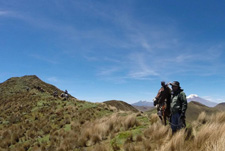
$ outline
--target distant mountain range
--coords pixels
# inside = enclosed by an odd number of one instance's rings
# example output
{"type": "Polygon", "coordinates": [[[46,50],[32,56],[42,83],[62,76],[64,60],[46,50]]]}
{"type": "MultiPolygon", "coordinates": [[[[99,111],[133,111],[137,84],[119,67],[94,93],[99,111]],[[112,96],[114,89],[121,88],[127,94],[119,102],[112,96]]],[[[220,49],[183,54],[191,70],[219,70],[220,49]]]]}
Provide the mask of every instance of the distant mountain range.
{"type": "Polygon", "coordinates": [[[153,102],[143,101],[141,99],[141,101],[131,104],[133,106],[140,106],[153,107],[153,102]]]}
{"type": "MultiPolygon", "coordinates": [[[[195,94],[190,94],[192,95],[187,96],[187,101],[189,102],[193,101],[198,102],[209,107],[215,107],[218,103],[213,102],[202,98],[195,94]]],[[[138,106],[141,107],[139,106],[149,107],[153,107],[153,102],[143,101],[139,101],[130,105],[134,106],[138,106]]]]}
{"type": "Polygon", "coordinates": [[[202,98],[195,94],[192,94],[188,96],[187,99],[188,102],[195,101],[205,105],[209,107],[213,107],[217,105],[218,103],[213,102],[202,98]]]}

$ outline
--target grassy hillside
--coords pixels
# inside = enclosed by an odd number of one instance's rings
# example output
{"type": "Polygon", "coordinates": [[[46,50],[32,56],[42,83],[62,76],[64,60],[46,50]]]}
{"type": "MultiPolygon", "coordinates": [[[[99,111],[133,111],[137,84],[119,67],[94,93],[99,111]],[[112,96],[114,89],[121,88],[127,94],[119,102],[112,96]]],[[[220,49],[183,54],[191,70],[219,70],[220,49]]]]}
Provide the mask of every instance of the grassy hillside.
{"type": "Polygon", "coordinates": [[[15,77],[11,78],[6,81],[2,83],[0,83],[0,93],[1,93],[0,97],[0,101],[3,102],[8,101],[12,101],[18,99],[22,99],[25,97],[31,97],[23,94],[27,94],[35,96],[36,95],[40,95],[43,90],[44,93],[42,94],[51,95],[55,92],[53,91],[58,91],[58,94],[60,94],[64,91],[62,91],[56,87],[50,84],[48,84],[39,79],[37,76],[33,75],[31,76],[15,77]],[[29,92],[26,90],[30,90],[29,92]],[[25,96],[20,96],[23,95],[25,96]],[[27,92],[29,93],[26,93],[27,92]]]}
{"type": "Polygon", "coordinates": [[[186,112],[186,117],[188,121],[193,121],[197,119],[201,112],[205,112],[208,115],[212,115],[214,113],[218,112],[219,110],[214,108],[208,107],[204,105],[194,101],[192,101],[188,103],[188,108],[186,112]]]}
{"type": "MultiPolygon", "coordinates": [[[[219,111],[218,109],[214,107],[215,108],[208,107],[200,103],[193,101],[192,101],[188,103],[188,107],[186,113],[186,120],[190,122],[196,120],[197,120],[198,116],[203,112],[204,112],[208,115],[212,115],[212,114],[217,112],[219,111]]],[[[157,108],[154,108],[148,111],[145,112],[149,115],[157,112],[156,109],[157,108]]]]}
{"type": "Polygon", "coordinates": [[[188,128],[180,131],[172,137],[170,126],[165,126],[161,124],[158,117],[155,113],[155,109],[145,113],[141,113],[128,104],[122,101],[108,101],[104,103],[92,103],[79,100],[71,96],[66,100],[60,97],[54,97],[52,93],[56,90],[61,93],[62,91],[54,86],[41,81],[37,76],[25,76],[23,77],[11,78],[5,82],[0,84],[0,90],[1,94],[0,99],[0,151],[120,151],[149,151],[153,150],[158,151],[175,151],[206,150],[223,150],[225,137],[225,113],[212,114],[217,111],[195,102],[189,103],[189,109],[187,110],[188,128]],[[38,86],[43,89],[37,88],[38,86]]]}
{"type": "Polygon", "coordinates": [[[25,76],[23,77],[19,77],[11,78],[0,84],[0,130],[0,150],[6,149],[17,150],[35,150],[35,148],[42,148],[42,150],[56,150],[60,149],[67,150],[75,150],[78,148],[89,148],[99,142],[104,141],[107,137],[111,137],[111,134],[117,133],[123,129],[126,130],[133,126],[138,125],[136,119],[137,118],[131,119],[135,121],[132,123],[127,122],[127,124],[123,124],[122,121],[126,121],[124,116],[129,115],[124,112],[120,114],[116,114],[117,110],[123,111],[123,109],[132,113],[133,108],[124,102],[120,101],[118,103],[123,104],[121,108],[117,105],[118,109],[110,105],[116,104],[118,102],[110,103],[93,103],[82,101],[70,96],[68,100],[65,100],[59,96],[55,97],[53,96],[53,92],[57,90],[59,95],[63,91],[53,86],[42,81],[36,76],[25,76]],[[98,134],[94,133],[99,126],[102,131],[102,125],[96,124],[100,121],[100,123],[112,123],[108,130],[105,126],[106,131],[102,134],[98,134]],[[113,123],[111,115],[116,115],[118,123],[113,123]],[[112,120],[107,121],[103,119],[107,117],[112,120]],[[95,129],[89,128],[92,124],[95,129]],[[115,130],[116,125],[119,129],[115,130]]]}

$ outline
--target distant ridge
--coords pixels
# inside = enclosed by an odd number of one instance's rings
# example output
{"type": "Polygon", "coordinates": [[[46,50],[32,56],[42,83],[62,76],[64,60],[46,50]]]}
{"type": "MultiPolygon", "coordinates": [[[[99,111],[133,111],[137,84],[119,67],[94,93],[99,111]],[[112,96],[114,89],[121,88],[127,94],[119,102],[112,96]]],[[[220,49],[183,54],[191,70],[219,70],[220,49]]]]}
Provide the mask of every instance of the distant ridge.
{"type": "Polygon", "coordinates": [[[145,112],[150,110],[154,108],[155,107],[142,106],[134,106],[133,104],[133,107],[140,111],[145,112]]]}
{"type": "Polygon", "coordinates": [[[223,111],[225,111],[225,102],[221,103],[220,103],[213,108],[223,111]]]}
{"type": "Polygon", "coordinates": [[[153,102],[144,101],[141,101],[131,104],[133,106],[142,106],[149,107],[153,107],[153,102]]]}
{"type": "Polygon", "coordinates": [[[208,115],[210,115],[219,111],[220,110],[210,107],[209,107],[205,105],[195,101],[192,101],[188,103],[188,107],[186,112],[187,120],[191,121],[196,120],[198,116],[201,112],[205,112],[208,115]]]}
{"type": "Polygon", "coordinates": [[[114,106],[115,107],[119,110],[125,111],[129,111],[138,112],[138,110],[131,105],[123,101],[114,100],[111,100],[103,102],[108,105],[114,106]]]}

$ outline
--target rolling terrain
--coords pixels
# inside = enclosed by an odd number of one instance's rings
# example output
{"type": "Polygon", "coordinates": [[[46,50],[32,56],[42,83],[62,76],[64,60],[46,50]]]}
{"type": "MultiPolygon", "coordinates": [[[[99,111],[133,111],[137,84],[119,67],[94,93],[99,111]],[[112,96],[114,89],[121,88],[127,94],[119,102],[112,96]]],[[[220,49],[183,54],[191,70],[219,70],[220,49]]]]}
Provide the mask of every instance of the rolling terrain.
{"type": "Polygon", "coordinates": [[[138,112],[138,110],[131,105],[125,102],[121,101],[113,100],[109,100],[111,101],[106,101],[104,102],[105,104],[115,107],[118,111],[122,110],[120,111],[129,111],[138,112]]]}
{"type": "Polygon", "coordinates": [[[223,102],[224,103],[220,103],[213,108],[217,109],[221,111],[225,111],[225,103],[223,102]]]}
{"type": "Polygon", "coordinates": [[[81,100],[69,95],[68,99],[63,98],[59,95],[64,92],[53,85],[44,82],[36,76],[24,76],[11,78],[0,84],[0,141],[0,150],[3,151],[121,151],[149,151],[153,150],[160,151],[170,151],[209,150],[220,150],[225,148],[223,146],[225,138],[225,114],[217,109],[224,105],[213,108],[208,107],[197,102],[190,102],[187,111],[187,117],[188,127],[178,132],[173,137],[169,125],[166,126],[162,125],[158,117],[155,113],[155,109],[142,113],[126,102],[113,100],[102,103],[93,103],[81,100]],[[53,95],[56,90],[58,95],[53,95]]]}
{"type": "MultiPolygon", "coordinates": [[[[195,120],[197,120],[198,116],[203,112],[205,112],[208,116],[216,113],[220,111],[218,108],[213,107],[209,107],[202,104],[198,102],[192,101],[188,103],[188,107],[186,113],[186,119],[188,123],[189,121],[189,123],[195,120]]],[[[150,114],[155,113],[156,113],[156,108],[154,108],[148,111],[145,112],[150,115],[150,114]]]]}
{"type": "Polygon", "coordinates": [[[63,91],[52,85],[44,82],[36,76],[24,76],[22,77],[13,77],[0,84],[0,111],[1,109],[0,118],[0,144],[0,150],[33,150],[37,149],[46,150],[76,150],[82,148],[86,148],[92,150],[97,143],[103,141],[108,143],[112,143],[106,138],[114,138],[123,128],[123,131],[127,130],[131,127],[136,126],[141,122],[136,120],[136,114],[137,110],[127,103],[120,101],[108,101],[105,103],[92,103],[85,101],[79,100],[69,94],[69,99],[61,98],[60,95],[63,91]],[[125,115],[131,115],[130,119],[134,122],[129,124],[129,118],[126,125],[125,115]],[[53,95],[56,90],[58,92],[58,96],[53,95]],[[108,124],[111,126],[104,126],[104,124],[108,124]],[[118,122],[111,122],[115,119],[118,122]],[[99,134],[98,129],[101,131],[99,134]],[[91,124],[94,127],[90,127],[91,124]],[[102,131],[102,125],[104,128],[102,131]]]}
{"type": "Polygon", "coordinates": [[[186,117],[188,121],[193,121],[197,119],[199,115],[203,112],[205,112],[208,116],[213,114],[219,112],[219,110],[215,108],[206,106],[198,102],[192,101],[188,103],[188,108],[186,112],[186,117]]]}

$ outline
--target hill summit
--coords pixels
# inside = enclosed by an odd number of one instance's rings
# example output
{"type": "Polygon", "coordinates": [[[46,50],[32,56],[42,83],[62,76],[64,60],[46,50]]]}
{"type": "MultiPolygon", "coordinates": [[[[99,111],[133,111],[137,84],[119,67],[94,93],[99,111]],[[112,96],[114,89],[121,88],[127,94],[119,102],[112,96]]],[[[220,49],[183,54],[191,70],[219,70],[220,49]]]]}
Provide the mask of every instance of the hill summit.
{"type": "Polygon", "coordinates": [[[133,127],[137,127],[140,122],[137,122],[136,115],[134,112],[138,112],[130,105],[121,101],[113,101],[105,103],[93,103],[79,100],[71,96],[66,100],[58,95],[56,96],[52,93],[57,90],[59,95],[63,91],[52,85],[44,82],[34,75],[30,76],[16,77],[11,78],[0,84],[0,150],[47,150],[51,151],[60,150],[75,150],[86,149],[86,147],[93,147],[89,150],[94,150],[95,145],[104,140],[111,139],[111,136],[115,136],[121,130],[125,131],[133,127]],[[129,117],[124,111],[124,110],[129,112],[129,117]],[[128,116],[128,120],[126,120],[126,116],[128,116]],[[122,113],[116,111],[122,111],[122,113]]]}
{"type": "MultiPolygon", "coordinates": [[[[23,95],[24,97],[31,96],[27,94],[33,94],[39,95],[41,91],[43,94],[47,94],[51,95],[56,91],[59,93],[57,94],[63,93],[63,91],[52,85],[44,82],[41,80],[35,75],[25,75],[27,76],[19,77],[13,77],[0,84],[0,93],[1,93],[0,97],[0,101],[9,101],[13,99],[14,101],[17,97],[18,96],[23,95]],[[26,94],[27,95],[24,95],[22,94],[26,94]]],[[[21,98],[20,96],[19,98],[21,98]]]]}
{"type": "Polygon", "coordinates": [[[128,111],[138,112],[138,110],[131,105],[123,101],[114,100],[111,100],[103,102],[108,105],[114,106],[117,110],[128,111]]]}

